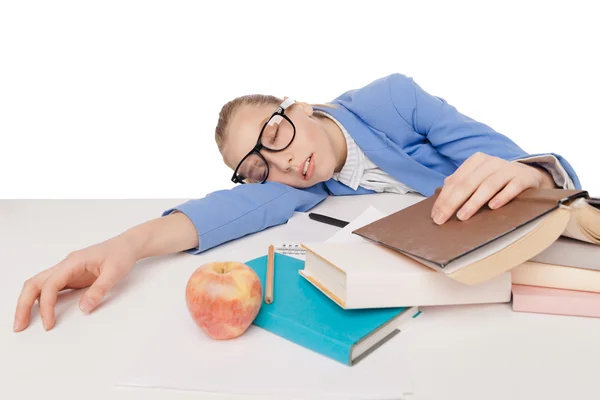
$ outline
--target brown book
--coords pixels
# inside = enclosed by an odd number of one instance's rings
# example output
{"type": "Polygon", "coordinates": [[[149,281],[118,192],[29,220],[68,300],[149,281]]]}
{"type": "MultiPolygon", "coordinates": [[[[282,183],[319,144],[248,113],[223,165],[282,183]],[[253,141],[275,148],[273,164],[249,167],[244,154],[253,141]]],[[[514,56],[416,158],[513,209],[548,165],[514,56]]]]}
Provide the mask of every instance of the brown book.
{"type": "Polygon", "coordinates": [[[589,197],[588,192],[583,190],[537,189],[532,188],[524,191],[500,209],[492,210],[485,205],[467,221],[461,221],[455,215],[442,225],[435,224],[431,218],[431,211],[441,189],[437,189],[434,195],[413,205],[353,231],[358,235],[404,254],[458,281],[468,284],[477,284],[499,275],[530,259],[547,248],[563,234],[600,245],[600,201],[589,197]]]}

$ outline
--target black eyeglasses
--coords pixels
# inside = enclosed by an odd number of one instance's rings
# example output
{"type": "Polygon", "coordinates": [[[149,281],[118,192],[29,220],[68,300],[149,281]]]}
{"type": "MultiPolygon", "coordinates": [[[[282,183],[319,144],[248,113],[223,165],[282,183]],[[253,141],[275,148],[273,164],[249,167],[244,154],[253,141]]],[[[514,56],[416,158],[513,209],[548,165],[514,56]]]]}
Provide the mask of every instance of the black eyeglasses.
{"type": "Polygon", "coordinates": [[[290,119],[284,114],[286,109],[296,102],[289,98],[282,102],[275,112],[271,115],[267,122],[263,125],[256,144],[252,150],[242,159],[236,168],[231,179],[235,183],[245,184],[247,180],[263,184],[267,179],[269,175],[269,167],[268,163],[260,152],[261,148],[273,152],[278,152],[287,148],[293,141],[296,133],[295,127],[290,119]]]}

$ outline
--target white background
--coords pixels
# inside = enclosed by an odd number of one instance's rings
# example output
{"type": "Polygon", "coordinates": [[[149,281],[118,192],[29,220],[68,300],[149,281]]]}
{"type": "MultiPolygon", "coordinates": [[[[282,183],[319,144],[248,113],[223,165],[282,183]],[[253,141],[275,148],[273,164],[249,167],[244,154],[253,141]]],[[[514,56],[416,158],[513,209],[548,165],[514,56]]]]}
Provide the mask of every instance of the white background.
{"type": "Polygon", "coordinates": [[[214,140],[214,130],[221,105],[237,96],[250,93],[285,95],[307,102],[327,102],[347,90],[359,87],[395,71],[411,76],[429,93],[442,97],[462,112],[509,136],[530,153],[555,152],[567,157],[578,173],[586,190],[600,196],[600,181],[594,177],[598,148],[598,95],[600,91],[598,44],[600,27],[594,2],[466,2],[300,1],[204,2],[196,1],[73,1],[1,1],[0,10],[0,198],[193,198],[230,186],[231,171],[223,164],[214,140]]]}

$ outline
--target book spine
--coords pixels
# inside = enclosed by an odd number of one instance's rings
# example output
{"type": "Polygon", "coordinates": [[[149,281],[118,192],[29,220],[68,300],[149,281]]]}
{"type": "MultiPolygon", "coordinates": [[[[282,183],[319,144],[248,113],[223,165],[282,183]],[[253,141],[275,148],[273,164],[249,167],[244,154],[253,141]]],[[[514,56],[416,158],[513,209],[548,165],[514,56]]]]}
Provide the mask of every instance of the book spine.
{"type": "Polygon", "coordinates": [[[566,294],[567,291],[562,290],[548,289],[541,288],[537,290],[541,293],[529,294],[516,292],[513,297],[512,307],[513,311],[522,312],[571,316],[592,317],[600,318],[600,294],[597,294],[595,298],[585,297],[578,297],[566,294]]]}
{"type": "Polygon", "coordinates": [[[351,349],[354,343],[344,343],[296,322],[272,313],[267,317],[262,317],[260,313],[253,323],[255,325],[273,333],[285,339],[332,359],[347,365],[351,365],[351,349]]]}
{"type": "Polygon", "coordinates": [[[576,268],[528,261],[511,270],[512,283],[516,284],[581,291],[600,292],[600,271],[576,268]]]}

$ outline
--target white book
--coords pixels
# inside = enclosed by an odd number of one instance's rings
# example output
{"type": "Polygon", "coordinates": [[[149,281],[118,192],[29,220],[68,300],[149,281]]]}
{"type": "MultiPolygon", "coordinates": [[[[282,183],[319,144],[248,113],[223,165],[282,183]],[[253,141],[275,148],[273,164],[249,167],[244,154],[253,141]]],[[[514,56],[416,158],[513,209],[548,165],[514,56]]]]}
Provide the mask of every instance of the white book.
{"type": "Polygon", "coordinates": [[[600,246],[583,241],[562,236],[551,245],[547,249],[530,259],[530,261],[549,264],[559,265],[578,268],[595,270],[600,271],[600,246]]]}
{"type": "Polygon", "coordinates": [[[404,306],[422,306],[491,303],[508,303],[511,298],[511,274],[507,272],[478,285],[467,285],[450,278],[400,253],[371,242],[351,233],[355,229],[380,218],[385,215],[371,207],[345,227],[325,243],[302,243],[302,247],[306,249],[305,266],[300,274],[340,306],[346,309],[377,308],[404,306]]]}

